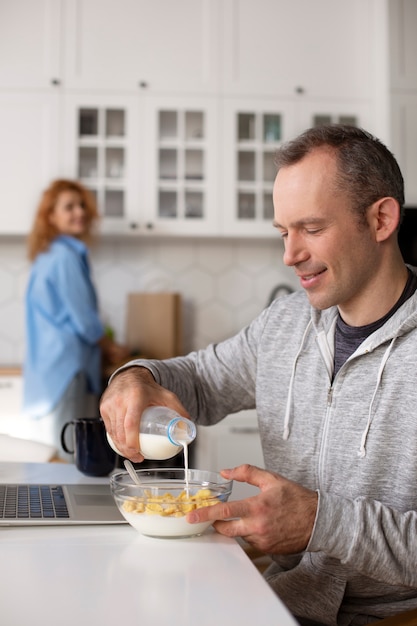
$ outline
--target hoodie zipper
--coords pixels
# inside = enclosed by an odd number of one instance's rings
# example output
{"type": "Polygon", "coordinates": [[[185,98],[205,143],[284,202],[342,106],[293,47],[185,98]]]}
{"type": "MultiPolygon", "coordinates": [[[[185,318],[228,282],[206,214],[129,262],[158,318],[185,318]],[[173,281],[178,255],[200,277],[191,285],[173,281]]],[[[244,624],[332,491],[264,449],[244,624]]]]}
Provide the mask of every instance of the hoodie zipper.
{"type": "Polygon", "coordinates": [[[332,403],[333,390],[333,386],[331,385],[328,390],[327,397],[327,406],[329,409],[332,403]]]}
{"type": "Polygon", "coordinates": [[[318,482],[320,488],[324,483],[324,466],[325,468],[324,460],[325,452],[327,445],[328,433],[330,421],[330,413],[332,404],[333,392],[333,384],[328,389],[325,416],[324,425],[319,455],[318,466],[318,482]]]}

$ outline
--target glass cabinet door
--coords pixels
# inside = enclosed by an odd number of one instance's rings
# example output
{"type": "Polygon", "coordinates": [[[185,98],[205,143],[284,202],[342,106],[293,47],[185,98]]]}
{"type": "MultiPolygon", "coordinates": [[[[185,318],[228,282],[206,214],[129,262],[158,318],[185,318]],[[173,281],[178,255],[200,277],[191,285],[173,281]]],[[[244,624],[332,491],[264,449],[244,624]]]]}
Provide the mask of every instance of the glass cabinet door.
{"type": "Polygon", "coordinates": [[[317,101],[309,99],[304,99],[300,105],[298,115],[296,133],[301,132],[310,127],[316,127],[325,124],[345,124],[362,127],[372,131],[373,126],[372,113],[372,109],[367,102],[335,100],[329,101],[317,101]]]}
{"type": "Polygon", "coordinates": [[[202,187],[205,182],[206,174],[204,165],[205,139],[205,115],[204,111],[172,110],[159,110],[158,137],[158,169],[159,173],[158,180],[159,191],[158,218],[179,219],[202,219],[204,215],[204,198],[202,187]]]}
{"type": "Polygon", "coordinates": [[[101,232],[118,233],[129,232],[137,227],[137,213],[142,204],[138,198],[136,189],[140,189],[145,177],[140,163],[138,146],[143,145],[143,135],[138,126],[141,111],[136,97],[119,97],[90,94],[81,95],[69,94],[64,97],[66,122],[65,149],[67,175],[76,178],[94,193],[101,218],[100,227],[101,232]]]}
{"type": "Polygon", "coordinates": [[[175,232],[187,234],[207,234],[217,223],[216,182],[218,175],[216,164],[216,108],[206,101],[192,99],[188,100],[171,99],[165,100],[161,98],[151,102],[152,111],[150,115],[154,121],[153,136],[149,138],[150,154],[152,145],[155,152],[155,160],[150,178],[153,182],[153,188],[149,190],[149,204],[153,207],[151,220],[157,232],[175,232]]]}
{"type": "Polygon", "coordinates": [[[224,134],[225,140],[224,152],[227,158],[224,183],[226,203],[224,225],[226,232],[253,235],[268,234],[272,236],[274,232],[272,225],[273,217],[272,191],[276,172],[274,161],[275,150],[281,143],[289,138],[293,123],[292,112],[281,106],[264,105],[253,102],[253,108],[250,104],[242,110],[238,103],[230,105],[224,114],[225,124],[224,134]]]}
{"type": "Polygon", "coordinates": [[[171,234],[199,234],[218,233],[217,210],[217,107],[207,98],[122,97],[89,94],[85,96],[68,95],[66,99],[66,116],[69,121],[66,154],[70,154],[72,159],[66,168],[95,194],[101,216],[101,230],[108,233],[171,234]]]}
{"type": "Polygon", "coordinates": [[[79,107],[77,111],[78,125],[77,149],[78,178],[95,193],[101,215],[105,218],[121,218],[125,216],[124,180],[125,176],[126,142],[126,111],[122,108],[102,107],[79,107]]]}
{"type": "Polygon", "coordinates": [[[236,143],[237,173],[236,216],[237,220],[272,221],[273,217],[273,210],[271,192],[276,173],[274,162],[274,147],[278,145],[282,139],[282,113],[242,113],[238,112],[236,118],[236,143]]]}

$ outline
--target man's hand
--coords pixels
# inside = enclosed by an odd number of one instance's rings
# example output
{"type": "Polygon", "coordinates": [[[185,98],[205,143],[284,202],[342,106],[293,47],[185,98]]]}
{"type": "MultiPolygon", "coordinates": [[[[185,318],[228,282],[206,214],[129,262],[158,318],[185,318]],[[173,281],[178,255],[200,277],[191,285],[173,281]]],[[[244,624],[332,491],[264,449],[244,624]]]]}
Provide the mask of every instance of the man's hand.
{"type": "Polygon", "coordinates": [[[106,430],[121,454],[134,462],[143,462],[143,456],[139,450],[139,425],[142,412],[149,406],[166,406],[175,410],[185,417],[189,417],[188,413],[174,394],[157,384],[149,370],[143,367],[133,366],[123,370],[114,377],[102,396],[100,406],[100,412],[105,423],[106,430]]]}
{"type": "Polygon", "coordinates": [[[242,537],[249,543],[263,552],[273,554],[291,554],[303,551],[309,542],[313,528],[317,510],[318,496],[316,492],[308,489],[277,474],[249,465],[242,465],[232,469],[222,470],[221,474],[226,478],[248,483],[257,486],[261,492],[253,497],[238,501],[232,501],[198,509],[187,515],[187,520],[193,523],[211,520],[217,532],[230,537],[242,537]]]}

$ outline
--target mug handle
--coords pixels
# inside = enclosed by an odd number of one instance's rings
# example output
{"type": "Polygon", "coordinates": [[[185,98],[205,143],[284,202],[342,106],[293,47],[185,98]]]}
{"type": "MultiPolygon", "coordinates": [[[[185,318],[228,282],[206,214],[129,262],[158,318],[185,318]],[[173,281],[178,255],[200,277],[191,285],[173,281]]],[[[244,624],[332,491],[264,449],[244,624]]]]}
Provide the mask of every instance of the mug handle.
{"type": "Polygon", "coordinates": [[[67,445],[65,441],[65,433],[67,429],[70,425],[74,425],[74,421],[70,421],[70,422],[65,423],[62,429],[61,434],[61,445],[64,451],[69,454],[74,454],[74,450],[70,450],[67,446],[67,445]]]}

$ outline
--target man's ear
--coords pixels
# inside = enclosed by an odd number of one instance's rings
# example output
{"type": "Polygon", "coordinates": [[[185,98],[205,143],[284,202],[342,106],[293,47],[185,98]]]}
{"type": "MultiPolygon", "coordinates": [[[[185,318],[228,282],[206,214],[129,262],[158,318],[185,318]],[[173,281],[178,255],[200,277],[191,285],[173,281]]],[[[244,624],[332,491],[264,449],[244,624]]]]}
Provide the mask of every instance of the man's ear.
{"type": "Polygon", "coordinates": [[[371,225],[374,227],[375,238],[377,242],[381,242],[387,239],[397,230],[400,220],[400,207],[398,201],[392,197],[386,197],[380,199],[374,203],[371,207],[369,215],[371,225]]]}

